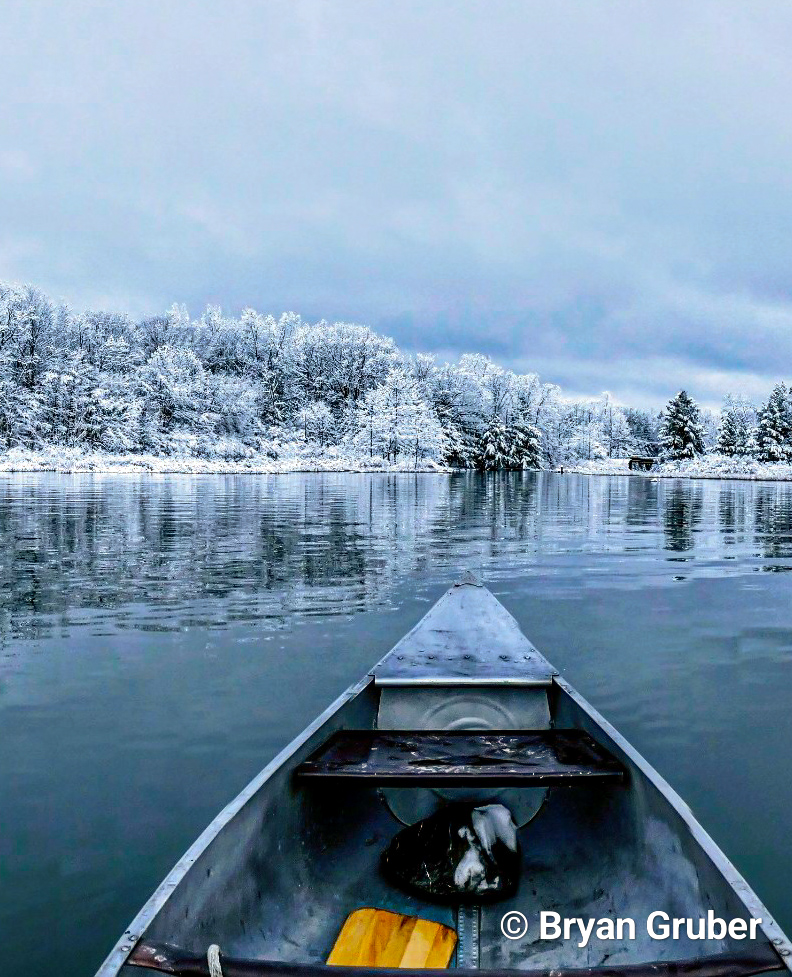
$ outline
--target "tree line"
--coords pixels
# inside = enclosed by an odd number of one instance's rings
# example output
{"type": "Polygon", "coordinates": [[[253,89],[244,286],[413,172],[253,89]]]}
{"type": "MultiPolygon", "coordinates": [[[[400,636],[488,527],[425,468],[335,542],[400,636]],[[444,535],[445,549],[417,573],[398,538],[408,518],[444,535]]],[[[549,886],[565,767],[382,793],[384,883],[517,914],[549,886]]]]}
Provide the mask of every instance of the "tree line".
{"type": "Polygon", "coordinates": [[[122,312],[78,311],[54,303],[36,287],[0,284],[0,448],[67,446],[118,453],[177,454],[236,459],[265,452],[271,456],[339,454],[364,460],[415,465],[430,460],[456,467],[488,469],[542,468],[634,453],[686,457],[717,445],[729,453],[770,452],[768,430],[775,423],[781,444],[789,441],[789,395],[785,388],[772,402],[774,414],[754,428],[750,406],[731,398],[724,412],[731,434],[722,436],[716,416],[685,401],[658,414],[617,405],[609,394],[590,400],[573,400],[534,373],[516,374],[480,354],[466,354],[455,363],[442,363],[427,355],[406,356],[391,339],[355,323],[306,322],[293,312],[274,317],[247,308],[236,318],[211,305],[195,320],[183,305],[137,321],[122,312]]]}
{"type": "Polygon", "coordinates": [[[782,382],[778,382],[773,388],[766,403],[757,409],[745,398],[729,395],[725,398],[715,439],[707,438],[700,408],[684,389],[668,402],[661,418],[660,429],[660,454],[669,460],[691,459],[712,451],[731,457],[753,458],[765,462],[792,462],[792,391],[782,382]]]}

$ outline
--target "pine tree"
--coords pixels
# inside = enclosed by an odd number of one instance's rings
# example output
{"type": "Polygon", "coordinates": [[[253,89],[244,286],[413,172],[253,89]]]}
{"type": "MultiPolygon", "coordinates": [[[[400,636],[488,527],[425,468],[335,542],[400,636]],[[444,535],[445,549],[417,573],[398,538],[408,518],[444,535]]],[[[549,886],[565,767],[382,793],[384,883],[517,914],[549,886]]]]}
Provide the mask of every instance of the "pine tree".
{"type": "Polygon", "coordinates": [[[754,411],[750,404],[743,399],[726,396],[723,406],[717,443],[717,450],[721,453],[728,456],[746,456],[752,454],[753,444],[753,421],[754,411]]]}
{"type": "Polygon", "coordinates": [[[444,437],[444,450],[442,459],[445,464],[455,468],[470,468],[474,466],[476,461],[478,442],[478,438],[475,433],[452,421],[447,418],[439,417],[444,437]]]}
{"type": "Polygon", "coordinates": [[[760,460],[772,462],[792,460],[792,405],[790,392],[784,383],[779,383],[773,388],[767,403],[759,412],[757,436],[757,453],[760,460]]]}
{"type": "Polygon", "coordinates": [[[722,454],[729,456],[736,456],[742,453],[739,449],[742,431],[739,420],[732,411],[723,414],[720,427],[717,445],[718,451],[722,454]]]}
{"type": "Polygon", "coordinates": [[[481,437],[477,459],[477,467],[483,470],[497,470],[512,467],[512,441],[503,422],[497,415],[493,414],[489,421],[485,430],[481,437]]]}
{"type": "Polygon", "coordinates": [[[683,389],[668,402],[663,418],[661,430],[661,441],[664,457],[673,460],[691,458],[704,452],[703,433],[698,405],[683,389]]]}
{"type": "Polygon", "coordinates": [[[541,469],[543,465],[541,438],[541,433],[535,426],[521,421],[510,426],[507,432],[508,437],[511,442],[510,453],[510,467],[518,470],[527,469],[541,469]]]}

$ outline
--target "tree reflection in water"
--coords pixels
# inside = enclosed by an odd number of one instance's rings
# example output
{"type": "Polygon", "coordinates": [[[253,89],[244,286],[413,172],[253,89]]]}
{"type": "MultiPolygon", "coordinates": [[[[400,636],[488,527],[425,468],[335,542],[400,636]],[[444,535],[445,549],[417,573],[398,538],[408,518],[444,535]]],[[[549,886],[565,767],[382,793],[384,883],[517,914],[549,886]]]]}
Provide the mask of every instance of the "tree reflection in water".
{"type": "Polygon", "coordinates": [[[419,475],[298,474],[287,476],[5,476],[0,484],[0,640],[42,634],[60,624],[79,624],[87,613],[105,615],[115,626],[170,630],[189,623],[214,628],[234,620],[260,620],[269,628],[282,627],[289,615],[348,614],[388,604],[396,577],[437,568],[452,577],[462,566],[480,567],[491,580],[510,574],[537,572],[542,562],[597,551],[653,560],[665,552],[667,560],[744,560],[768,570],[787,569],[792,552],[792,484],[698,481],[502,472],[489,474],[419,475]]]}

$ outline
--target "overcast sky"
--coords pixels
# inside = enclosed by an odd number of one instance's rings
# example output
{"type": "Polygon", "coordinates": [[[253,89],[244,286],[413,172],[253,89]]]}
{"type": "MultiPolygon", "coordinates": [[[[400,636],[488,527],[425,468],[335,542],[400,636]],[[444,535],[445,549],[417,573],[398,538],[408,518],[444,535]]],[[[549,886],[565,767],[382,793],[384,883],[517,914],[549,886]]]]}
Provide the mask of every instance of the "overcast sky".
{"type": "Polygon", "coordinates": [[[683,385],[704,403],[717,404],[726,390],[764,398],[773,379],[792,374],[792,9],[784,0],[466,2],[462,0],[244,0],[101,0],[0,0],[0,278],[33,282],[72,305],[156,312],[179,300],[195,315],[209,301],[237,313],[243,306],[364,322],[391,335],[405,348],[451,356],[479,350],[518,370],[536,370],[571,393],[596,394],[606,388],[628,404],[658,405],[683,385]]]}

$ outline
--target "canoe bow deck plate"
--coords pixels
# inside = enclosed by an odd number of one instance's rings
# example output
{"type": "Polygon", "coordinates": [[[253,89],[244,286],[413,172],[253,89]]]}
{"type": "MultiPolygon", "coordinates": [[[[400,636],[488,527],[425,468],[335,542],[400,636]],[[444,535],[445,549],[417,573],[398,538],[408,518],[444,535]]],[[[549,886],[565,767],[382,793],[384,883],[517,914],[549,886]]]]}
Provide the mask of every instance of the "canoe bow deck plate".
{"type": "Polygon", "coordinates": [[[392,651],[375,666],[372,672],[377,685],[486,685],[509,684],[524,686],[549,686],[557,672],[522,633],[515,619],[486,588],[469,576],[465,581],[449,589],[416,626],[396,644],[392,651]]]}

